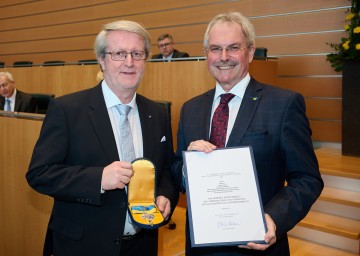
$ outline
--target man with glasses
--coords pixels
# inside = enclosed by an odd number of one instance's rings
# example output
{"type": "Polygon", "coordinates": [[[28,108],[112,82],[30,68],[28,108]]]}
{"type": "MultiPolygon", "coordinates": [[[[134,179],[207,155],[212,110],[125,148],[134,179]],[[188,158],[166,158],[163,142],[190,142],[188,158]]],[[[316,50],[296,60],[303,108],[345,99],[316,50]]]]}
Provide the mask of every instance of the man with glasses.
{"type": "Polygon", "coordinates": [[[131,181],[134,174],[131,162],[137,158],[148,158],[155,166],[156,178],[155,201],[165,220],[169,220],[177,202],[179,194],[171,180],[170,170],[173,159],[173,152],[168,117],[165,109],[159,104],[136,93],[144,74],[146,60],[151,46],[149,34],[140,24],[124,20],[106,24],[95,40],[95,53],[105,78],[95,87],[82,91],[56,98],[50,105],[26,175],[29,184],[37,191],[54,198],[54,204],[48,227],[44,250],[44,255],[130,256],[157,255],[157,229],[141,229],[132,222],[128,212],[127,186],[131,181]]]}
{"type": "Polygon", "coordinates": [[[214,256],[227,255],[247,255],[286,256],[290,255],[287,237],[286,233],[290,230],[307,214],[311,207],[322,191],[323,183],[319,171],[317,160],[312,146],[311,131],[306,115],[304,98],[300,94],[261,83],[249,75],[249,64],[253,59],[255,48],[255,30],[249,20],[240,13],[232,12],[218,15],[212,19],[207,28],[204,38],[204,45],[209,71],[216,81],[215,88],[186,102],[182,107],[178,130],[177,148],[175,162],[172,169],[172,173],[180,191],[185,192],[184,184],[182,151],[187,150],[193,150],[209,153],[218,148],[245,146],[252,147],[264,210],[267,229],[264,239],[267,244],[260,244],[252,242],[239,246],[199,247],[191,248],[190,242],[188,220],[186,235],[186,255],[210,255],[214,256]]]}
{"type": "Polygon", "coordinates": [[[175,42],[174,44],[173,37],[169,34],[163,34],[158,37],[157,44],[160,51],[160,54],[153,55],[151,59],[162,59],[169,62],[173,60],[171,59],[178,58],[184,58],[189,57],[189,54],[185,52],[180,52],[174,48],[175,42]]]}
{"type": "Polygon", "coordinates": [[[11,73],[9,72],[0,72],[0,110],[8,111],[13,112],[21,112],[36,113],[38,105],[36,99],[31,95],[27,93],[20,91],[16,89],[15,82],[11,73]]]}

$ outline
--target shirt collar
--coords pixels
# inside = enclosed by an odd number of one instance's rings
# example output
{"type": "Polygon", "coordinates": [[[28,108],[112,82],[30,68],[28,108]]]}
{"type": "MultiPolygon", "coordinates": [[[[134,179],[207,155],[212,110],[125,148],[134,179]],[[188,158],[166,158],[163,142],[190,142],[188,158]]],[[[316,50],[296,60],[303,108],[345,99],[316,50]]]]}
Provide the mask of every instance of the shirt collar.
{"type": "Polygon", "coordinates": [[[16,98],[17,90],[16,88],[15,88],[13,93],[11,97],[5,99],[10,99],[12,103],[13,102],[14,103],[16,98]]]}
{"type": "Polygon", "coordinates": [[[164,57],[162,58],[167,60],[172,58],[173,54],[173,51],[171,54],[166,57],[162,56],[164,57]]]}
{"type": "MultiPolygon", "coordinates": [[[[108,86],[105,80],[103,80],[101,84],[105,102],[107,109],[109,109],[116,106],[116,105],[123,104],[119,99],[108,86]]],[[[133,109],[135,110],[137,109],[136,100],[136,94],[135,92],[134,96],[130,102],[131,103],[125,104],[128,105],[133,109]]]]}
{"type": "Polygon", "coordinates": [[[245,91],[250,81],[250,76],[248,72],[247,75],[232,88],[229,92],[225,92],[224,90],[219,83],[216,83],[216,85],[214,99],[216,99],[222,94],[227,93],[231,93],[238,97],[242,99],[244,97],[245,91]]]}

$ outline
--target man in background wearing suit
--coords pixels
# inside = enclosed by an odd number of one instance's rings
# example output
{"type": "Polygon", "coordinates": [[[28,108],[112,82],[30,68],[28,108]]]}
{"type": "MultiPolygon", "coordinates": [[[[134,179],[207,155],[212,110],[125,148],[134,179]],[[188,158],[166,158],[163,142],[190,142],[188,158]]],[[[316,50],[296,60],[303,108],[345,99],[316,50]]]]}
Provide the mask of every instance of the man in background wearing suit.
{"type": "Polygon", "coordinates": [[[268,232],[264,236],[265,244],[258,244],[251,242],[244,246],[208,247],[201,247],[191,248],[189,234],[189,223],[187,219],[186,255],[258,255],[285,256],[290,255],[287,236],[287,232],[295,226],[308,212],[310,208],[322,191],[323,185],[311,139],[311,130],[306,116],[304,99],[300,94],[260,83],[250,76],[248,70],[255,51],[255,31],[249,20],[239,13],[233,12],[216,16],[209,24],[204,37],[204,46],[207,57],[208,69],[217,82],[215,88],[186,102],[182,107],[178,130],[178,146],[172,172],[180,190],[185,191],[182,184],[183,172],[182,150],[193,150],[209,153],[218,148],[224,147],[252,146],[268,232]],[[213,135],[212,126],[213,114],[217,108],[221,99],[228,97],[229,102],[228,122],[225,122],[223,142],[217,145],[216,139],[213,135]]]}
{"type": "Polygon", "coordinates": [[[131,160],[143,157],[152,161],[156,168],[156,203],[164,218],[169,220],[177,202],[179,194],[172,182],[170,170],[174,155],[171,145],[171,136],[168,132],[170,123],[165,109],[159,104],[135,93],[144,74],[145,64],[151,45],[149,34],[140,24],[123,20],[106,24],[103,29],[97,36],[95,43],[96,56],[105,77],[97,86],[86,90],[59,97],[51,102],[44,120],[40,135],[35,147],[26,178],[31,187],[37,191],[54,198],[54,204],[48,227],[44,250],[44,255],[130,256],[157,255],[157,229],[141,229],[133,224],[128,213],[127,184],[131,183],[133,172],[131,160]],[[122,108],[130,110],[127,116],[131,128],[126,134],[120,131],[122,108]],[[130,137],[132,141],[128,143],[124,142],[130,137]],[[132,149],[124,149],[131,144],[132,149]],[[130,150],[133,156],[129,158],[130,150]]]}
{"type": "Polygon", "coordinates": [[[158,47],[161,53],[156,55],[152,55],[152,59],[164,59],[164,61],[170,61],[174,58],[184,58],[189,57],[189,54],[185,52],[179,52],[178,50],[174,49],[174,45],[175,45],[173,38],[170,34],[164,34],[159,36],[157,41],[158,47]]]}
{"type": "Polygon", "coordinates": [[[35,98],[31,95],[23,92],[16,89],[15,82],[11,73],[9,72],[0,72],[0,110],[15,112],[21,112],[36,113],[37,109],[37,102],[35,98]]]}

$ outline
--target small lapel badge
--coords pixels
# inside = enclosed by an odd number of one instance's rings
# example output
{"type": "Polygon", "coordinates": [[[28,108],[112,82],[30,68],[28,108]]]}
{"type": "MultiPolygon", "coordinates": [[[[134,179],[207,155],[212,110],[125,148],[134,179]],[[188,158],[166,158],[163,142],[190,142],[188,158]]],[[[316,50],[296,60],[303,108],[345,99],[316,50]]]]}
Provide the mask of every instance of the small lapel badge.
{"type": "Polygon", "coordinates": [[[163,136],[160,142],[165,142],[166,140],[166,138],[167,137],[163,136]]]}

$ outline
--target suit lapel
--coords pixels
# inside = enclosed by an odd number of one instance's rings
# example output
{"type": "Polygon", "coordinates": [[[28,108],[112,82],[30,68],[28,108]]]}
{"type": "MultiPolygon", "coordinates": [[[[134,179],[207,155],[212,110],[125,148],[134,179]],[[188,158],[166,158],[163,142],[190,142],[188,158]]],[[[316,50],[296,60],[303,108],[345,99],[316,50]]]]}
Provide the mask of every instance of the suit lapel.
{"type": "Polygon", "coordinates": [[[204,100],[199,101],[202,103],[202,104],[200,109],[204,110],[201,112],[203,113],[200,118],[200,124],[205,124],[207,125],[202,125],[200,126],[201,128],[200,132],[201,138],[206,138],[207,141],[209,141],[210,135],[210,131],[211,123],[210,125],[211,119],[211,114],[212,106],[214,98],[215,93],[215,89],[213,89],[209,91],[204,95],[204,100]]]}
{"type": "Polygon", "coordinates": [[[5,97],[4,99],[4,97],[0,97],[0,110],[4,110],[5,97]]]}
{"type": "Polygon", "coordinates": [[[152,152],[151,146],[149,145],[153,145],[152,140],[154,137],[154,116],[152,112],[153,111],[150,106],[146,103],[144,99],[141,95],[137,94],[136,99],[137,106],[138,108],[141,126],[143,138],[143,153],[144,157],[150,158],[152,156],[149,156],[150,152],[152,152]]]}
{"type": "Polygon", "coordinates": [[[249,83],[246,90],[237,116],[235,121],[234,126],[228,140],[227,147],[238,146],[240,141],[243,137],[251,122],[262,96],[262,86],[252,78],[249,83]]]}
{"type": "Polygon", "coordinates": [[[19,108],[21,104],[22,98],[21,93],[18,89],[15,97],[15,100],[14,111],[17,112],[19,111],[19,108]]]}
{"type": "Polygon", "coordinates": [[[110,162],[114,161],[119,160],[119,157],[115,140],[108,112],[105,103],[104,97],[102,93],[101,86],[99,85],[93,89],[90,97],[89,104],[89,109],[88,114],[91,122],[98,137],[103,149],[107,156],[110,162]]]}

